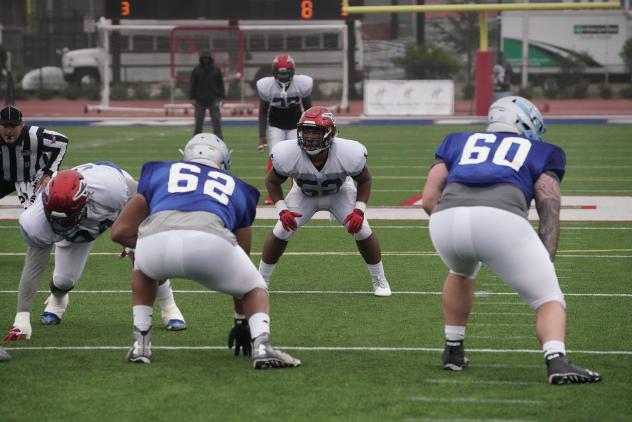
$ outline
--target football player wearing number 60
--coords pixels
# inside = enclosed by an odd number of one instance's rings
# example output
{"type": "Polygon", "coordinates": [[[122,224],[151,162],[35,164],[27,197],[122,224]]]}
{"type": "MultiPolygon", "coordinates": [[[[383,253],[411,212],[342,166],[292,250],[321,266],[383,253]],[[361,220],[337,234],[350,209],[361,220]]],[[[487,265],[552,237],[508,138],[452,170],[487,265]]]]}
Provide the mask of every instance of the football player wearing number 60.
{"type": "Polygon", "coordinates": [[[566,360],[565,341],[566,312],[564,296],[560,289],[553,262],[556,254],[560,230],[560,184],[565,172],[565,153],[560,147],[542,141],[544,122],[540,112],[532,103],[522,97],[508,96],[497,101],[489,108],[487,132],[477,133],[454,133],[447,136],[435,153],[436,160],[429,172],[423,194],[423,207],[430,216],[429,231],[435,248],[449,271],[443,289],[444,328],[446,341],[443,356],[443,369],[460,371],[468,366],[463,344],[466,326],[474,298],[474,281],[482,262],[486,264],[534,310],[536,315],[536,335],[543,349],[550,384],[591,383],[600,381],[600,374],[571,364],[566,360]],[[528,211],[533,198],[540,219],[537,235],[527,220],[528,211]]]}
{"type": "MultiPolygon", "coordinates": [[[[51,249],[55,246],[55,265],[49,286],[51,293],[46,301],[47,306],[41,316],[41,322],[45,325],[55,325],[61,322],[69,302],[69,293],[76,285],[82,274],[92,248],[97,238],[112,225],[130,196],[136,190],[136,182],[128,173],[109,162],[83,164],[72,169],[58,172],[35,201],[19,218],[20,230],[28,246],[19,287],[17,310],[13,326],[5,337],[5,341],[17,341],[31,338],[32,331],[30,315],[41,278],[49,260],[51,249]]],[[[161,313],[168,330],[179,330],[186,328],[186,324],[174,300],[170,285],[167,281],[162,283],[159,293],[161,313]]]]}
{"type": "MultiPolygon", "coordinates": [[[[194,280],[211,290],[227,293],[235,298],[235,311],[243,314],[243,318],[248,320],[250,335],[244,340],[243,335],[248,330],[240,330],[236,337],[237,345],[249,350],[249,346],[243,343],[252,341],[252,364],[255,369],[297,367],[300,361],[270,345],[270,323],[268,294],[265,282],[249,258],[252,228],[259,194],[258,190],[230,174],[230,154],[225,144],[215,135],[205,133],[194,136],[186,145],[183,152],[183,161],[171,162],[150,162],[143,165],[137,193],[125,207],[112,228],[112,239],[126,247],[135,247],[135,269],[133,273],[133,343],[127,355],[128,362],[151,363],[151,312],[158,280],[170,277],[176,277],[194,280]]],[[[230,338],[237,328],[231,330],[230,338]]]]}
{"type": "Polygon", "coordinates": [[[274,269],[294,231],[309,221],[317,211],[330,211],[355,239],[357,247],[365,261],[372,280],[374,296],[391,296],[391,290],[384,273],[379,242],[364,216],[371,191],[371,174],[367,166],[367,152],[365,147],[358,142],[337,137],[336,125],[333,114],[323,107],[312,107],[303,113],[299,121],[297,130],[298,140],[287,140],[276,145],[271,152],[273,167],[266,177],[266,187],[276,206],[280,219],[265,242],[259,267],[260,272],[267,283],[274,269]],[[288,178],[293,178],[295,182],[287,196],[283,199],[282,183],[288,178]]]}

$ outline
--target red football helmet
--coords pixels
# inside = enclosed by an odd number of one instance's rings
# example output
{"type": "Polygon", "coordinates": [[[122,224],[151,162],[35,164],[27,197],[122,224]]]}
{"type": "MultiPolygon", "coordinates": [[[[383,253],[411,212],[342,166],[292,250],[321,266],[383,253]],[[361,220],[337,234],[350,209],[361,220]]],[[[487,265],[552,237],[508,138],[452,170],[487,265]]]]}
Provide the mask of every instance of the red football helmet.
{"type": "Polygon", "coordinates": [[[297,136],[299,146],[309,155],[316,155],[330,147],[333,139],[336,135],[337,131],[334,116],[326,107],[318,106],[314,106],[304,112],[299,121],[297,127],[297,136]],[[309,133],[306,140],[306,131],[311,132],[309,133]],[[316,136],[312,137],[311,134],[315,132],[316,136]]]}
{"type": "Polygon", "coordinates": [[[281,54],[283,55],[278,55],[274,58],[272,66],[272,70],[274,78],[281,84],[285,86],[289,85],[294,75],[295,67],[295,63],[293,58],[289,55],[281,54]]]}
{"type": "Polygon", "coordinates": [[[77,170],[63,170],[58,173],[49,183],[45,189],[43,195],[43,202],[45,215],[52,228],[55,233],[63,236],[68,235],[75,231],[85,218],[87,211],[87,204],[89,197],[86,180],[77,170]]]}

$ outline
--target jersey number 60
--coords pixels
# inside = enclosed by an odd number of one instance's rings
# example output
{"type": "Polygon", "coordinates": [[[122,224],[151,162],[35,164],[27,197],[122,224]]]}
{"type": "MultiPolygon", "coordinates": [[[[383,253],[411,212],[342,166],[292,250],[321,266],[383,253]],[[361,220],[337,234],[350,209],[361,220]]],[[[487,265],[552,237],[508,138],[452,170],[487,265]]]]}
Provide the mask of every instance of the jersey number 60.
{"type": "MultiPolygon", "coordinates": [[[[168,188],[169,193],[191,192],[197,190],[198,185],[203,176],[199,167],[185,163],[176,163],[171,166],[169,175],[168,188]]],[[[223,173],[212,170],[205,175],[209,178],[204,181],[203,193],[210,196],[225,206],[229,203],[229,197],[233,194],[235,187],[235,182],[232,177],[223,173]]]]}
{"type": "MultiPolygon", "coordinates": [[[[510,167],[518,172],[524,163],[531,148],[531,143],[526,139],[518,137],[506,137],[501,142],[493,156],[492,161],[493,164],[510,167]],[[510,149],[513,145],[517,145],[517,150],[512,160],[508,160],[507,157],[510,149]]],[[[486,133],[477,133],[470,136],[464,145],[462,155],[458,165],[477,164],[487,161],[490,151],[490,147],[483,145],[477,145],[478,140],[491,144],[495,143],[497,139],[496,134],[486,133]]]]}

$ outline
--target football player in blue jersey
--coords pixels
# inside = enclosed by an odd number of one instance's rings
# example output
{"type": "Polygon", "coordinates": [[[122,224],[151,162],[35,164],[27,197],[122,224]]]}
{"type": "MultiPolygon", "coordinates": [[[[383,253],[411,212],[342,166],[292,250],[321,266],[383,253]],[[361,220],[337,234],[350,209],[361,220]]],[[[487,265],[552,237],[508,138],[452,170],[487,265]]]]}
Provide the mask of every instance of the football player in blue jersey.
{"type": "Polygon", "coordinates": [[[270,323],[268,293],[265,282],[248,256],[251,242],[251,226],[254,220],[259,193],[257,189],[230,174],[230,153],[222,140],[213,134],[203,133],[194,136],[185,146],[182,161],[146,163],[142,169],[137,193],[128,203],[112,228],[112,239],[126,247],[135,248],[135,265],[132,282],[133,298],[133,344],[127,355],[128,362],[151,363],[151,329],[152,307],[158,280],[173,277],[191,279],[210,289],[226,293],[236,298],[235,311],[243,313],[248,322],[252,343],[252,364],[255,369],[297,367],[301,361],[269,345],[270,323]]]}
{"type": "Polygon", "coordinates": [[[565,154],[562,149],[541,139],[545,129],[541,113],[531,102],[521,97],[509,96],[494,102],[489,109],[487,131],[449,134],[436,150],[434,163],[429,172],[423,194],[423,208],[430,216],[429,231],[434,246],[449,271],[443,287],[443,303],[446,341],[443,356],[443,369],[461,371],[469,365],[463,346],[466,326],[474,298],[474,281],[482,263],[486,264],[536,312],[536,335],[542,346],[550,384],[591,383],[601,381],[598,373],[573,365],[567,361],[565,346],[566,313],[564,296],[560,289],[553,262],[556,254],[560,230],[560,184],[565,172],[565,154]],[[539,216],[539,227],[536,234],[528,221],[528,210],[533,199],[539,216]]]}

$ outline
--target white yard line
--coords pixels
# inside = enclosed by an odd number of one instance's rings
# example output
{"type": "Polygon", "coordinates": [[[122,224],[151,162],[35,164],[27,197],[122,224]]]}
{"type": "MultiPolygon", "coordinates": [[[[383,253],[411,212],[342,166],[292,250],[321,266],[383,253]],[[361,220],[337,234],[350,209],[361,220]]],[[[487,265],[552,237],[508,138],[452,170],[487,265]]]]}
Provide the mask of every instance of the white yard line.
{"type": "MultiPolygon", "coordinates": [[[[325,290],[287,291],[288,290],[270,290],[269,294],[302,295],[373,295],[372,291],[347,291],[325,290]]],[[[564,296],[581,297],[627,298],[632,298],[632,294],[622,293],[565,293],[564,296]]],[[[72,289],[72,294],[131,294],[131,290],[76,290],[72,289]]],[[[409,295],[432,296],[439,296],[443,293],[439,291],[434,292],[430,291],[393,291],[393,295],[409,295]]],[[[174,293],[181,294],[218,294],[219,292],[208,290],[183,290],[173,289],[174,293]]],[[[481,295],[476,291],[476,297],[501,296],[518,296],[517,293],[507,292],[485,292],[481,295]]],[[[19,290],[0,290],[0,294],[17,294],[19,290]]],[[[491,302],[483,303],[477,302],[476,305],[496,305],[491,302]]],[[[50,290],[39,290],[38,293],[50,294],[50,290]]],[[[520,302],[516,302],[516,305],[527,306],[520,302]]]]}
{"type": "Polygon", "coordinates": [[[447,379],[428,379],[424,382],[432,384],[440,384],[463,385],[541,385],[541,382],[529,381],[505,381],[483,380],[479,380],[473,379],[469,380],[447,379]]]}
{"type": "MultiPolygon", "coordinates": [[[[562,221],[632,221],[632,196],[562,196],[562,204],[561,217],[562,221]]],[[[428,215],[417,205],[421,205],[421,199],[414,206],[404,207],[368,207],[366,214],[368,219],[385,220],[428,220],[428,215]]],[[[0,199],[0,206],[9,208],[0,208],[0,219],[16,219],[23,211],[14,195],[0,199]]],[[[278,215],[274,207],[258,207],[257,212],[257,219],[277,219],[278,215]]],[[[320,211],[314,215],[313,220],[326,220],[330,218],[329,212],[320,211]]],[[[420,177],[402,176],[383,176],[382,179],[421,179],[420,177]]],[[[532,208],[529,213],[529,220],[537,220],[537,212],[532,208]]]]}
{"type": "MultiPolygon", "coordinates": [[[[326,256],[359,256],[358,252],[329,251],[327,252],[286,252],[283,256],[313,256],[317,257],[326,256]]],[[[565,254],[565,250],[559,250],[555,258],[568,258],[566,257],[617,259],[628,258],[632,258],[632,255],[607,255],[585,254],[565,254]]],[[[432,257],[438,256],[436,252],[425,251],[419,252],[412,251],[408,252],[386,252],[382,251],[382,256],[399,256],[432,257]]],[[[120,252],[91,252],[89,256],[120,256],[120,252]]],[[[0,252],[0,256],[25,256],[26,252],[0,252]]],[[[632,249],[621,249],[613,250],[604,248],[603,252],[610,252],[614,251],[621,252],[632,252],[632,249]]],[[[252,251],[251,255],[259,256],[262,253],[258,251],[252,251]]],[[[590,250],[590,252],[600,252],[600,250],[590,250]]],[[[579,250],[573,250],[573,252],[582,252],[579,250]]]]}
{"type": "MultiPolygon", "coordinates": [[[[439,353],[443,351],[443,348],[427,347],[382,347],[360,346],[280,346],[274,346],[286,350],[326,352],[349,352],[416,352],[439,353]]],[[[5,342],[3,346],[7,349],[12,350],[33,350],[37,351],[48,350],[84,350],[88,351],[111,350],[127,350],[129,345],[124,346],[116,345],[94,346],[17,346],[17,344],[24,344],[25,340],[18,343],[9,343],[5,342]],[[8,344],[15,344],[15,347],[9,347],[8,344]]],[[[153,345],[151,349],[160,350],[227,350],[226,345],[212,346],[193,346],[189,345],[177,346],[161,346],[153,345]]],[[[539,349],[468,349],[469,353],[501,354],[502,353],[527,353],[540,354],[543,352],[539,349]]],[[[632,351],[613,351],[591,350],[566,350],[570,353],[594,355],[619,355],[632,356],[632,351]]]]}
{"type": "Polygon", "coordinates": [[[414,396],[410,398],[412,401],[433,402],[447,403],[451,404],[458,403],[489,404],[527,405],[541,405],[546,404],[546,401],[538,400],[514,399],[489,399],[477,397],[443,397],[421,396],[414,396]]]}

